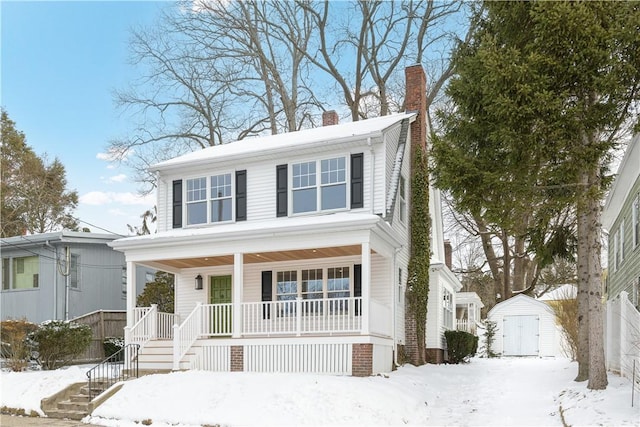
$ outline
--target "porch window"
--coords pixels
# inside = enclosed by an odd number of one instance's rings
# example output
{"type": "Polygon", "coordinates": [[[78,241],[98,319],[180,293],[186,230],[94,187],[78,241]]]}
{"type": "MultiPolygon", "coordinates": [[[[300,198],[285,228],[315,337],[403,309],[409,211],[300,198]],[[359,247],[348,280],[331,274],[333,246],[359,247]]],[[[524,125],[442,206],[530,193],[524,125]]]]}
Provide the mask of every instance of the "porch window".
{"type": "Polygon", "coordinates": [[[341,157],[292,164],[292,209],[293,213],[315,212],[319,210],[330,210],[346,208],[347,189],[346,182],[346,157],[341,157]],[[317,174],[320,169],[320,182],[318,182],[317,174]]]}
{"type": "Polygon", "coordinates": [[[280,305],[279,312],[280,316],[291,314],[295,314],[295,304],[294,302],[298,296],[298,292],[297,271],[282,271],[277,273],[276,294],[276,301],[289,301],[291,302],[280,305]]]}

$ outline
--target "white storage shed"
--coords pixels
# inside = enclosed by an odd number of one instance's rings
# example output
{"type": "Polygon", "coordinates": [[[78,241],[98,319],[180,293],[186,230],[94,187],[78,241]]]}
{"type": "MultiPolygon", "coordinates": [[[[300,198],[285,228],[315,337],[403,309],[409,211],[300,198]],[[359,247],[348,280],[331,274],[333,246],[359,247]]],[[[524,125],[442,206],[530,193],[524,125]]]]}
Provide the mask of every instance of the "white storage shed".
{"type": "Polygon", "coordinates": [[[561,341],[562,339],[561,332],[555,321],[555,315],[551,307],[545,303],[524,295],[518,295],[493,306],[487,316],[487,320],[494,321],[497,325],[493,351],[504,356],[563,356],[561,341]]]}

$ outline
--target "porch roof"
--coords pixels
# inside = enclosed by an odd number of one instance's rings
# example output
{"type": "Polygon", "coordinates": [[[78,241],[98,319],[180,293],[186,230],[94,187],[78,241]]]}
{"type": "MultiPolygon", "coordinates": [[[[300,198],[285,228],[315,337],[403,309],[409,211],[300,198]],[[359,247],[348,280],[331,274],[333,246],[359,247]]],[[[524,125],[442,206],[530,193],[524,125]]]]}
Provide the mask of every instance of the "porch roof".
{"type": "Polygon", "coordinates": [[[244,263],[252,263],[308,259],[356,255],[361,253],[361,242],[375,240],[376,245],[372,245],[373,252],[382,245],[391,248],[401,248],[401,241],[389,224],[376,214],[344,212],[335,214],[285,218],[275,218],[270,220],[211,225],[207,227],[176,229],[150,235],[131,237],[117,240],[109,244],[115,249],[124,252],[129,259],[159,268],[172,269],[225,265],[232,265],[234,261],[234,253],[244,253],[244,263]]]}

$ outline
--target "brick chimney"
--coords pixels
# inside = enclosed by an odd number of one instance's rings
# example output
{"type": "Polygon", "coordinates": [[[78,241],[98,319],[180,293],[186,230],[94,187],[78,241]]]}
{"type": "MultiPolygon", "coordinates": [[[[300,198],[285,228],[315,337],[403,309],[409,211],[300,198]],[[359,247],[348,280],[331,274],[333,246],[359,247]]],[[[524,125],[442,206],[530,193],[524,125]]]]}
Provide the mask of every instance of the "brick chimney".
{"type": "Polygon", "coordinates": [[[329,111],[324,111],[322,117],[322,125],[325,126],[337,125],[339,122],[339,118],[337,113],[334,109],[329,111]]]}
{"type": "Polygon", "coordinates": [[[417,119],[411,125],[411,145],[419,144],[426,149],[426,78],[424,70],[422,66],[418,64],[405,68],[406,89],[405,108],[407,112],[418,112],[417,119]]]}
{"type": "Polygon", "coordinates": [[[450,269],[448,270],[452,270],[452,246],[450,241],[448,240],[444,240],[444,245],[445,265],[450,269]]]}

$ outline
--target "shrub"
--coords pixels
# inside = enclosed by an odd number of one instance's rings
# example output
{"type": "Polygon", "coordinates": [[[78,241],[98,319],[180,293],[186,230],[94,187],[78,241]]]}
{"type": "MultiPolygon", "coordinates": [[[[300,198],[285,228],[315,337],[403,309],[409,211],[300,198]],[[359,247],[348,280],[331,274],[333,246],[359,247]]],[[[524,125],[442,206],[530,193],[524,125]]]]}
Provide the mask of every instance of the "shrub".
{"type": "Polygon", "coordinates": [[[478,344],[478,337],[465,331],[455,331],[451,330],[449,331],[445,331],[445,336],[447,344],[448,354],[450,363],[458,364],[465,361],[476,353],[478,344]]]}
{"type": "Polygon", "coordinates": [[[495,340],[495,336],[497,328],[497,324],[495,321],[491,321],[487,320],[486,323],[486,327],[484,335],[486,345],[485,349],[485,353],[486,357],[490,358],[494,358],[499,356],[499,354],[493,351],[493,345],[495,340]]]}
{"type": "MultiPolygon", "coordinates": [[[[119,351],[124,347],[124,339],[117,337],[107,337],[103,342],[103,346],[105,358],[109,358],[115,354],[119,351]]],[[[122,360],[122,352],[117,358],[117,360],[122,360]]]]}
{"type": "Polygon", "coordinates": [[[88,348],[91,343],[92,337],[92,329],[87,325],[73,322],[59,321],[47,321],[42,323],[36,331],[30,334],[30,338],[35,342],[39,353],[39,359],[44,369],[49,370],[68,365],[88,348]]]}
{"type": "Polygon", "coordinates": [[[565,295],[563,299],[548,302],[554,311],[556,318],[556,323],[560,326],[566,349],[564,348],[566,355],[575,361],[577,357],[578,339],[578,306],[576,297],[571,298],[570,295],[565,295]]]}
{"type": "Polygon", "coordinates": [[[22,371],[28,366],[31,354],[31,350],[27,338],[30,333],[36,330],[38,326],[24,319],[18,320],[10,320],[1,321],[0,330],[0,336],[2,357],[8,359],[7,366],[13,371],[22,371]]]}

